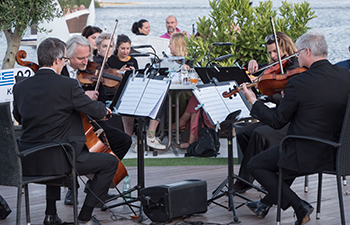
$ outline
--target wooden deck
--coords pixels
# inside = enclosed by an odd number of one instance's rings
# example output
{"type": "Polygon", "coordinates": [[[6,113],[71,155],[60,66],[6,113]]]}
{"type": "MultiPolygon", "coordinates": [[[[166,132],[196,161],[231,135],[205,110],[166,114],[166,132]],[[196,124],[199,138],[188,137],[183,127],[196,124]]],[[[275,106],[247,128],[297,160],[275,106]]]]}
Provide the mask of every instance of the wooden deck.
{"type": "MultiPolygon", "coordinates": [[[[172,166],[170,167],[145,167],[145,186],[148,187],[156,185],[167,184],[189,179],[199,179],[207,181],[208,199],[212,192],[227,176],[227,166],[188,166],[176,167],[172,166]]],[[[340,224],[340,218],[335,176],[324,175],[322,204],[321,219],[317,220],[315,211],[311,216],[311,220],[307,225],[336,225],[340,224]]],[[[170,224],[174,224],[179,221],[183,220],[192,221],[200,221],[210,224],[227,224],[233,221],[233,212],[211,203],[208,207],[208,211],[204,214],[193,215],[189,218],[177,218],[170,224]]],[[[44,216],[45,204],[45,186],[32,184],[30,187],[30,194],[31,214],[32,224],[42,224],[44,216]]],[[[132,213],[128,207],[123,205],[110,210],[117,216],[118,221],[112,221],[110,212],[95,209],[94,213],[103,225],[120,224],[139,224],[136,222],[125,218],[129,218],[132,213]]],[[[258,218],[244,205],[236,210],[238,217],[242,224],[275,224],[276,211],[276,207],[272,208],[267,216],[263,219],[258,218]]],[[[300,197],[308,201],[316,208],[317,179],[317,175],[311,175],[309,181],[309,192],[305,194],[303,190],[304,184],[304,178],[298,178],[293,185],[293,189],[298,193],[300,197]]],[[[0,220],[0,224],[15,224],[16,216],[16,188],[12,187],[6,187],[0,186],[0,192],[9,204],[13,212],[8,217],[6,220],[0,220]]],[[[64,221],[73,221],[73,214],[71,206],[65,206],[61,201],[57,203],[59,216],[64,221]]],[[[343,187],[343,193],[347,223],[350,223],[350,185],[343,187]]],[[[294,225],[293,211],[291,208],[282,212],[282,224],[294,225]]],[[[131,177],[131,182],[132,186],[136,184],[137,180],[137,167],[129,167],[127,169],[131,177]]],[[[263,194],[252,189],[243,194],[253,200],[258,200],[263,194]]],[[[82,205],[85,195],[81,184],[79,191],[79,210],[82,205]]],[[[234,198],[236,207],[246,201],[236,196],[234,198]]],[[[228,199],[225,195],[217,201],[223,204],[227,205],[228,199]]],[[[22,217],[21,224],[25,224],[24,201],[22,204],[22,217]]],[[[150,220],[146,219],[141,224],[151,224],[150,220]]],[[[65,195],[66,189],[62,188],[62,199],[65,195]]],[[[110,193],[117,193],[115,189],[111,189],[110,193]]],[[[235,166],[235,171],[238,171],[239,166],[235,166]]],[[[117,186],[122,189],[122,183],[117,186]]],[[[132,196],[137,196],[135,191],[132,196]]],[[[141,204],[137,201],[137,205],[141,204]]],[[[134,208],[138,212],[138,208],[134,208]]],[[[113,203],[120,201],[116,200],[113,203]]]]}

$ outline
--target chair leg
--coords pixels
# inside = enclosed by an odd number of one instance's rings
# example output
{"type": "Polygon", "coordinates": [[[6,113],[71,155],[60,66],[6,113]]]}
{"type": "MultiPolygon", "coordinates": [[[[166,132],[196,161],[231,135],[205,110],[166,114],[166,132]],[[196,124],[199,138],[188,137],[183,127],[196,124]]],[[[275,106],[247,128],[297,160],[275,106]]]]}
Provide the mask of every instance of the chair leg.
{"type": "Polygon", "coordinates": [[[320,173],[318,175],[318,189],[317,202],[316,215],[316,219],[320,219],[321,203],[322,187],[322,175],[324,174],[320,173]]]}
{"type": "Polygon", "coordinates": [[[279,225],[281,224],[281,200],[282,184],[282,169],[283,168],[279,167],[278,185],[277,205],[277,209],[276,224],[279,225]]]}
{"type": "Polygon", "coordinates": [[[22,195],[22,186],[19,186],[17,192],[17,206],[16,221],[16,225],[20,225],[21,219],[21,205],[22,197],[21,199],[22,195]]]}
{"type": "Polygon", "coordinates": [[[341,223],[343,225],[345,225],[346,224],[345,219],[344,205],[343,201],[341,180],[341,176],[339,175],[337,175],[337,181],[338,195],[340,211],[341,223]]]}
{"type": "Polygon", "coordinates": [[[77,199],[77,183],[76,174],[74,170],[75,169],[72,169],[73,185],[73,211],[74,221],[74,225],[78,225],[78,220],[77,199]]]}
{"type": "Polygon", "coordinates": [[[308,184],[309,178],[308,180],[308,175],[305,176],[304,188],[304,192],[307,193],[308,193],[308,184]]]}
{"type": "Polygon", "coordinates": [[[26,214],[26,218],[27,224],[30,224],[30,212],[29,203],[29,199],[28,184],[25,184],[24,186],[25,202],[26,214]]]}

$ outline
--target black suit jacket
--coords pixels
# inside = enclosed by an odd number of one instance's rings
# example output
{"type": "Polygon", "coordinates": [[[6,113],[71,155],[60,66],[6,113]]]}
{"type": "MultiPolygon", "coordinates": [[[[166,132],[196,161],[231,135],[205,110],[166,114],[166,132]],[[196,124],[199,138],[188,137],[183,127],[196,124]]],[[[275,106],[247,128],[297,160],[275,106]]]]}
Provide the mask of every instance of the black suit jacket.
{"type": "MultiPolygon", "coordinates": [[[[332,64],[327,60],[321,60],[312,64],[308,71],[296,75],[289,79],[285,91],[285,95],[277,109],[270,109],[258,100],[253,106],[250,114],[268,125],[276,129],[280,129],[290,122],[288,134],[303,135],[317,137],[326,139],[338,142],[346,107],[347,101],[350,91],[350,72],[345,68],[341,68],[332,64]]],[[[334,169],[334,151],[328,146],[307,142],[299,141],[295,141],[288,144],[286,152],[281,155],[279,163],[282,167],[292,170],[302,172],[311,172],[320,171],[326,169],[334,169]]]]}
{"type": "MultiPolygon", "coordinates": [[[[19,150],[22,151],[41,144],[49,142],[68,142],[75,148],[77,161],[84,162],[88,156],[88,151],[85,145],[86,140],[81,118],[80,112],[99,119],[104,117],[106,113],[106,109],[103,103],[97,101],[93,101],[86,95],[84,91],[79,85],[77,80],[62,76],[57,74],[51,69],[40,69],[34,76],[15,84],[13,89],[14,103],[13,114],[16,120],[22,124],[22,131],[19,143],[19,150]]],[[[66,156],[58,151],[52,150],[31,156],[24,159],[22,163],[23,167],[23,171],[25,175],[41,175],[62,174],[62,172],[67,172],[67,166],[61,159],[66,156]]]]}

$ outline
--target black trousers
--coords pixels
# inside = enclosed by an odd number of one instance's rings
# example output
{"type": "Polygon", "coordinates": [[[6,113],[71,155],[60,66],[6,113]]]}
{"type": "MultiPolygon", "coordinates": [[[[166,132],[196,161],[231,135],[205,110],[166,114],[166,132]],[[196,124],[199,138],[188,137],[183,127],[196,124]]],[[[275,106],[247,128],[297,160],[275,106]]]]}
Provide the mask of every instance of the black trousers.
{"type": "MultiPolygon", "coordinates": [[[[118,162],[117,158],[110,154],[102,153],[89,153],[89,156],[87,160],[83,162],[76,161],[76,167],[78,175],[82,175],[93,174],[95,175],[90,184],[90,190],[100,199],[97,199],[92,193],[88,192],[84,202],[87,206],[94,207],[102,207],[102,204],[99,200],[105,201],[109,188],[116,171],[118,167],[118,162]]],[[[52,186],[46,186],[46,200],[60,200],[60,187],[52,186]]]]}
{"type": "MultiPolygon", "coordinates": [[[[263,186],[265,187],[268,193],[261,201],[268,205],[277,204],[278,184],[278,170],[279,150],[279,146],[275,146],[258,154],[251,159],[248,163],[248,170],[253,177],[263,186]]],[[[304,175],[306,174],[300,174],[295,171],[283,170],[282,192],[281,201],[281,207],[284,211],[289,207],[292,200],[298,198],[299,199],[298,195],[289,188],[293,182],[295,177],[304,175]]]]}
{"type": "Polygon", "coordinates": [[[102,128],[105,132],[107,138],[111,148],[115,155],[117,155],[120,160],[122,160],[128,151],[132,143],[132,139],[129,135],[117,128],[112,126],[107,122],[109,121],[98,121],[98,123],[102,128]]]}
{"type": "Polygon", "coordinates": [[[255,180],[248,171],[247,166],[248,163],[251,158],[263,151],[279,144],[282,139],[286,136],[289,125],[287,125],[280,130],[276,130],[270,127],[259,122],[252,124],[246,126],[241,129],[238,129],[237,136],[237,140],[239,144],[243,154],[243,158],[241,164],[238,176],[242,178],[251,183],[255,180]]]}

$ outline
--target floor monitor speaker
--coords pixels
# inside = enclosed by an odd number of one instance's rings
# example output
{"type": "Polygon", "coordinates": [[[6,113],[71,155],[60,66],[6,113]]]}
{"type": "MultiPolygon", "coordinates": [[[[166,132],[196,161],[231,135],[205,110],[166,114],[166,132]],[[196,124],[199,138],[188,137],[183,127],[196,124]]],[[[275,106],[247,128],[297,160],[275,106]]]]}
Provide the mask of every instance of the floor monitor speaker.
{"type": "Polygon", "coordinates": [[[202,180],[196,180],[192,179],[190,180],[186,180],[170,184],[148,187],[140,190],[141,203],[143,207],[144,213],[148,216],[151,221],[156,222],[171,222],[173,218],[184,216],[187,216],[198,213],[205,213],[207,210],[207,185],[206,181],[202,180]]]}

